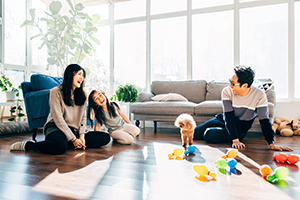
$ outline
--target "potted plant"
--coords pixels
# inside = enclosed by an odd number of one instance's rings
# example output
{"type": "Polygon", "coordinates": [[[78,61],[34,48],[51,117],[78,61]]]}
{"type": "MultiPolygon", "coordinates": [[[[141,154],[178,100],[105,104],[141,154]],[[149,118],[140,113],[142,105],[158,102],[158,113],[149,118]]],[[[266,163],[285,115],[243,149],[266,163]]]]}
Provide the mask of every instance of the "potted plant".
{"type": "Polygon", "coordinates": [[[6,77],[3,73],[1,73],[0,80],[0,87],[2,90],[2,91],[6,93],[6,100],[11,101],[15,100],[16,97],[18,93],[18,89],[12,86],[12,84],[9,79],[10,78],[6,77]]]}
{"type": "MultiPolygon", "coordinates": [[[[54,1],[49,4],[49,12],[45,12],[48,17],[46,18],[36,18],[35,9],[30,9],[29,11],[31,18],[30,20],[25,20],[21,26],[22,27],[27,26],[31,26],[38,29],[39,33],[36,35],[31,37],[30,39],[41,38],[41,44],[39,49],[46,45],[48,51],[47,66],[47,71],[50,67],[48,66],[57,65],[58,74],[63,71],[65,67],[70,63],[76,63],[80,64],[87,56],[91,56],[94,51],[93,42],[99,45],[100,41],[93,35],[99,30],[93,25],[97,24],[101,17],[98,13],[91,16],[83,12],[84,6],[80,3],[74,6],[71,0],[66,0],[69,6],[68,15],[63,15],[62,12],[67,10],[66,8],[62,8],[62,3],[59,1],[54,1]],[[46,31],[43,30],[41,23],[44,23],[48,26],[46,31]]],[[[90,70],[86,68],[87,75],[89,75],[90,70]]]]}
{"type": "Polygon", "coordinates": [[[135,86],[130,84],[125,84],[127,85],[119,85],[116,90],[114,95],[109,99],[122,102],[136,102],[137,100],[138,92],[135,86]]]}
{"type": "Polygon", "coordinates": [[[15,101],[16,97],[18,98],[17,100],[17,105],[12,107],[10,111],[10,112],[15,114],[13,117],[8,119],[10,121],[14,121],[16,117],[19,117],[19,119],[24,116],[26,115],[22,113],[23,109],[22,108],[18,103],[22,101],[17,97],[19,97],[20,93],[19,92],[21,88],[21,83],[18,87],[18,88],[13,87],[8,77],[7,77],[2,73],[1,72],[0,81],[0,87],[6,94],[6,100],[9,101],[15,101]]]}

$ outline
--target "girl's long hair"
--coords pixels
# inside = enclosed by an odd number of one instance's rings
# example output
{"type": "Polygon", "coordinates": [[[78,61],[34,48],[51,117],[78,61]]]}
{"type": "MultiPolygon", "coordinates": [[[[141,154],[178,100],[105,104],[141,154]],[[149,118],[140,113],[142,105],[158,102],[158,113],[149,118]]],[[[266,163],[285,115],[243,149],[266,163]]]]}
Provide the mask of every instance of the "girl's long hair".
{"type": "Polygon", "coordinates": [[[74,104],[80,106],[84,105],[84,104],[86,100],[86,94],[83,89],[84,85],[84,80],[82,83],[80,87],[81,88],[76,88],[74,91],[74,103],[73,100],[71,98],[71,94],[74,76],[79,70],[82,70],[84,74],[84,78],[86,77],[86,73],[84,69],[80,65],[76,64],[71,64],[69,65],[68,65],[66,69],[65,69],[62,86],[63,99],[65,104],[69,106],[73,106],[74,104]]]}
{"type": "MultiPolygon", "coordinates": [[[[92,90],[89,95],[88,100],[88,116],[87,116],[91,123],[91,127],[93,127],[95,117],[98,122],[99,122],[101,126],[105,123],[106,119],[104,113],[105,112],[102,107],[98,105],[94,102],[93,97],[94,93],[98,90],[92,90]]],[[[106,101],[107,108],[109,113],[110,117],[116,117],[117,115],[117,113],[116,106],[119,110],[120,108],[117,103],[109,100],[103,90],[99,90],[100,93],[105,97],[106,101]]]]}

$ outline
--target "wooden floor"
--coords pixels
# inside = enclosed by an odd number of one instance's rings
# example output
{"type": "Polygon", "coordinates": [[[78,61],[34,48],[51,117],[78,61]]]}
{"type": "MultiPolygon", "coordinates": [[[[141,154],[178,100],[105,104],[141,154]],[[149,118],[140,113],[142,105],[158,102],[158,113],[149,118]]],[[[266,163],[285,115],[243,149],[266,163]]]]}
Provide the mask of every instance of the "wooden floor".
{"type": "MultiPolygon", "coordinates": [[[[279,164],[272,161],[272,156],[276,153],[268,148],[261,133],[249,133],[244,141],[248,149],[238,152],[236,173],[221,174],[217,169],[214,162],[226,153],[229,144],[215,145],[208,145],[201,141],[195,141],[196,151],[194,156],[190,156],[183,160],[169,160],[168,155],[175,149],[181,147],[179,129],[158,129],[158,133],[154,134],[152,128],[141,129],[141,135],[136,138],[132,145],[122,145],[111,143],[101,149],[69,150],[65,155],[47,155],[36,152],[10,152],[9,147],[13,142],[31,139],[31,135],[25,135],[0,138],[0,199],[15,199],[19,200],[28,199],[51,199],[55,200],[76,199],[90,199],[94,200],[103,199],[137,200],[146,199],[164,200],[169,199],[220,199],[224,200],[269,199],[275,200],[300,199],[300,180],[299,163],[295,165],[279,164]],[[268,164],[274,169],[279,166],[286,166],[290,171],[289,175],[285,180],[272,184],[263,179],[259,173],[259,166],[263,164],[268,164]],[[193,169],[194,164],[204,164],[211,171],[217,174],[216,181],[201,182],[195,179],[196,173],[193,169]]],[[[296,155],[300,156],[300,136],[286,138],[276,136],[276,142],[293,148],[296,155]]],[[[43,140],[44,135],[38,135],[37,140],[43,140]]]]}

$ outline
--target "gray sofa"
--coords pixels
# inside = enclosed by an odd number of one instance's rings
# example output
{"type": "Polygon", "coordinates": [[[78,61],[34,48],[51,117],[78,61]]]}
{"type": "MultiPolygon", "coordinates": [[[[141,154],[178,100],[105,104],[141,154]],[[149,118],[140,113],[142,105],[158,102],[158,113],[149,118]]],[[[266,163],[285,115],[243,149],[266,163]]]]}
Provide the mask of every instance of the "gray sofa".
{"type": "MultiPolygon", "coordinates": [[[[138,127],[141,121],[154,121],[154,130],[156,133],[157,121],[169,121],[174,122],[179,114],[186,113],[191,114],[194,118],[198,126],[199,125],[212,118],[218,113],[222,113],[221,91],[225,87],[229,85],[229,81],[213,81],[207,82],[204,80],[189,80],[185,81],[153,81],[151,87],[151,93],[139,93],[137,102],[136,102],[131,105],[131,112],[133,113],[135,122],[138,127]],[[151,99],[159,94],[167,94],[170,93],[174,93],[179,94],[186,98],[189,101],[155,101],[151,99]]],[[[253,84],[261,87],[268,86],[264,88],[267,95],[270,121],[273,122],[276,108],[276,101],[274,87],[270,79],[259,79],[253,84]]],[[[253,123],[255,124],[259,124],[258,118],[253,123]]]]}

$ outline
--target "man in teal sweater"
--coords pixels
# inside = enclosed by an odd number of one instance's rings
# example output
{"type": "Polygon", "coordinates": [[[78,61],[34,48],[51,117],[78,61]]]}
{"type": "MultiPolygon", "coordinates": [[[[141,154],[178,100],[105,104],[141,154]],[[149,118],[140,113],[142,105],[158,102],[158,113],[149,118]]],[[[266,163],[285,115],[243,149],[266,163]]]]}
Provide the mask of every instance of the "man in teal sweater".
{"type": "Polygon", "coordinates": [[[222,94],[223,114],[218,114],[212,119],[197,127],[196,128],[194,134],[194,139],[199,140],[203,139],[210,143],[217,143],[232,142],[232,148],[243,149],[247,146],[242,141],[251,127],[257,115],[266,141],[271,149],[280,151],[284,150],[288,151],[292,151],[292,148],[276,145],[274,141],[274,133],[268,114],[268,107],[266,95],[264,91],[251,85],[253,84],[255,73],[250,67],[238,66],[234,68],[235,73],[230,80],[230,85],[222,90],[222,94]]]}

